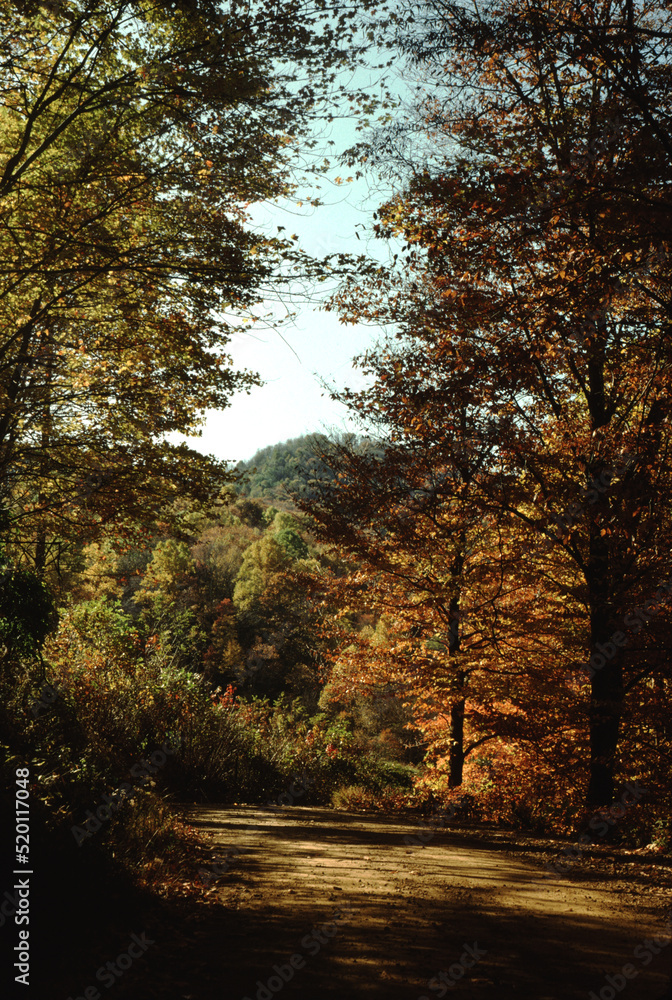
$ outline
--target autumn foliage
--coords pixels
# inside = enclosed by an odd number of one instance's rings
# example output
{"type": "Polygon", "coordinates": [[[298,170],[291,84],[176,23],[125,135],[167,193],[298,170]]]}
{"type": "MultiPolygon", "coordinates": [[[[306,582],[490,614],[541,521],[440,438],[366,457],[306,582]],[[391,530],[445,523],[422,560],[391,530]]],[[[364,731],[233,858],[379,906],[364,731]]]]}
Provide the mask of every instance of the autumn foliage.
{"type": "Polygon", "coordinates": [[[339,260],[346,279],[328,305],[345,321],[378,324],[386,333],[358,363],[364,388],[336,392],[359,430],[332,441],[319,434],[265,450],[236,469],[172,442],[257,379],[232,367],[226,344],[277,291],[333,273],[330,263],[311,261],[289,240],[265,236],[251,227],[250,204],[295,192],[293,148],[314,155],[314,118],[329,114],[330,89],[358,49],[350,7],[197,4],[57,2],[1,6],[0,47],[7,72],[0,94],[0,506],[0,653],[5,785],[17,760],[30,759],[44,841],[66,839],[90,809],[170,739],[177,748],[109,821],[86,857],[104,856],[146,886],[160,879],[149,845],[160,844],[174,866],[161,891],[186,885],[185,830],[166,806],[168,797],[281,805],[300,776],[302,804],[457,811],[462,818],[569,832],[638,779],[648,791],[616,831],[638,845],[669,843],[672,545],[670,188],[672,155],[669,9],[614,0],[587,5],[519,0],[473,5],[443,0],[397,4],[393,16],[371,12],[364,34],[403,56],[414,99],[350,151],[349,160],[397,182],[374,218],[373,234],[390,244],[390,263],[339,260]]]}
{"type": "Polygon", "coordinates": [[[461,782],[459,758],[477,751],[498,782],[508,781],[513,764],[527,775],[526,799],[533,800],[553,784],[592,809],[610,802],[619,783],[647,772],[667,803],[667,723],[657,699],[670,685],[666,616],[670,591],[669,449],[670,347],[669,310],[669,84],[667,10],[612,3],[572,8],[526,1],[495,5],[432,4],[412,7],[411,31],[397,37],[421,86],[413,117],[352,153],[412,169],[403,189],[378,209],[375,232],[402,245],[396,263],[368,281],[350,280],[331,304],[344,320],[383,323],[392,333],[360,361],[370,387],[339,395],[377,444],[368,454],[342,448],[340,476],[312,510],[326,537],[365,559],[371,605],[392,618],[394,641],[371,655],[382,677],[399,674],[452,784],[461,782]]]}

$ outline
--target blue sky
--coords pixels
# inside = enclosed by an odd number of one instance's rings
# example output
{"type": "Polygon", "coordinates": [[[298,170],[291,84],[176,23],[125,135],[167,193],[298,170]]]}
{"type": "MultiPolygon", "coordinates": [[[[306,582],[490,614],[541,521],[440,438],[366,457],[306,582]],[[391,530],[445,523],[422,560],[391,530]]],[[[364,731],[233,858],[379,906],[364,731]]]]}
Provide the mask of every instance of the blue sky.
{"type": "Polygon", "coordinates": [[[358,327],[342,327],[335,316],[303,309],[293,326],[284,328],[281,339],[276,332],[259,330],[242,334],[229,346],[236,368],[246,368],[258,371],[266,383],[247,394],[236,394],[227,410],[209,412],[201,439],[189,441],[196,449],[233,461],[250,458],[258,448],[317,430],[328,432],[346,428],[345,411],[331,400],[320,382],[321,378],[340,386],[361,384],[361,377],[353,371],[351,358],[369,345],[372,339],[371,331],[358,327]]]}
{"type": "MultiPolygon", "coordinates": [[[[250,458],[258,448],[314,431],[343,430],[347,424],[345,410],[331,400],[322,382],[352,387],[363,384],[362,375],[353,368],[352,359],[373,344],[381,332],[374,327],[343,325],[335,313],[297,302],[288,304],[298,314],[293,321],[283,324],[278,331],[260,326],[241,329],[233,338],[227,349],[234,361],[234,367],[258,371],[266,384],[235,396],[227,410],[209,413],[202,437],[189,441],[196,449],[233,461],[250,458]]],[[[317,256],[336,251],[359,254],[368,245],[355,235],[356,225],[370,224],[374,203],[365,214],[359,203],[365,186],[358,184],[359,190],[336,188],[333,197],[339,201],[313,210],[309,216],[290,215],[286,207],[265,206],[256,212],[258,219],[265,215],[269,229],[283,224],[290,233],[297,233],[305,250],[317,256]]],[[[379,253],[386,255],[385,247],[381,244],[379,253]]],[[[274,303],[275,312],[283,311],[274,303]]]]}
{"type": "MultiPolygon", "coordinates": [[[[196,449],[230,461],[247,460],[262,447],[315,431],[343,430],[348,426],[346,410],[331,400],[321,381],[352,387],[363,385],[363,377],[352,365],[353,357],[366,351],[380,336],[381,331],[373,327],[340,324],[337,314],[321,311],[317,306],[289,302],[290,308],[298,313],[295,320],[282,326],[279,333],[262,325],[236,333],[227,348],[235,367],[258,371],[266,385],[235,395],[226,411],[209,411],[201,437],[187,440],[196,449]]],[[[322,190],[296,194],[305,201],[302,207],[292,203],[254,205],[252,212],[256,224],[273,236],[282,225],[286,234],[299,234],[301,248],[316,257],[337,251],[357,255],[365,251],[384,262],[389,257],[386,244],[366,238],[365,229],[370,229],[373,212],[391,191],[378,181],[361,177],[350,184],[333,184],[333,177],[355,173],[335,164],[327,179],[319,181],[322,190]],[[306,201],[317,193],[325,203],[316,209],[306,205],[306,201]]],[[[320,138],[333,141],[332,155],[347,148],[359,138],[353,118],[337,120],[320,138]]],[[[370,87],[380,86],[373,73],[370,87]]]]}

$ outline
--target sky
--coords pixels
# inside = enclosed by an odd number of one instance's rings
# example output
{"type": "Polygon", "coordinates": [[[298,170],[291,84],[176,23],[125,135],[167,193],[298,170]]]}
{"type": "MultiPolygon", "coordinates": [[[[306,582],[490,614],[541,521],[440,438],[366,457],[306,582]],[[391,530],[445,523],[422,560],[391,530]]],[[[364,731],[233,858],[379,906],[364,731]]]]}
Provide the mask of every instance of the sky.
{"type": "MultiPolygon", "coordinates": [[[[290,302],[290,308],[298,313],[295,320],[282,326],[280,332],[261,326],[236,332],[226,349],[236,368],[258,371],[265,384],[246,393],[235,394],[227,410],[209,411],[200,438],[178,438],[197,450],[231,462],[250,459],[258,449],[315,431],[328,433],[349,427],[345,408],[331,400],[323,382],[354,388],[364,385],[364,375],[353,367],[352,359],[372,346],[381,337],[381,330],[371,326],[342,324],[335,313],[322,311],[316,306],[290,302]]],[[[366,252],[385,262],[390,254],[385,243],[367,238],[365,228],[370,230],[373,212],[392,190],[377,180],[361,178],[349,184],[324,183],[319,194],[325,204],[315,209],[305,204],[311,193],[303,193],[303,207],[287,202],[276,205],[266,203],[251,207],[254,224],[272,236],[284,225],[287,234],[299,234],[301,248],[317,257],[336,252],[359,254],[366,252]]],[[[342,151],[359,139],[354,120],[338,119],[322,137],[333,141],[335,151],[342,151]]],[[[353,171],[335,164],[329,176],[346,176],[353,171]]]]}
{"type": "MultiPolygon", "coordinates": [[[[381,331],[375,327],[343,324],[335,313],[296,302],[289,302],[297,317],[276,330],[261,325],[236,332],[227,348],[236,369],[246,369],[259,372],[265,384],[234,396],[229,407],[222,411],[209,411],[201,438],[187,440],[197,450],[231,461],[248,460],[260,448],[314,431],[331,432],[348,427],[346,409],[331,400],[324,383],[355,387],[365,384],[362,374],[353,367],[352,359],[374,344],[381,331]]],[[[302,248],[316,255],[337,252],[360,253],[368,245],[355,235],[357,225],[369,220],[375,204],[365,213],[360,206],[361,186],[359,192],[336,188],[337,203],[314,209],[310,216],[290,215],[286,207],[266,207],[256,215],[270,226],[285,225],[289,232],[299,234],[302,248]]],[[[381,244],[380,253],[385,256],[385,247],[381,244]]]]}

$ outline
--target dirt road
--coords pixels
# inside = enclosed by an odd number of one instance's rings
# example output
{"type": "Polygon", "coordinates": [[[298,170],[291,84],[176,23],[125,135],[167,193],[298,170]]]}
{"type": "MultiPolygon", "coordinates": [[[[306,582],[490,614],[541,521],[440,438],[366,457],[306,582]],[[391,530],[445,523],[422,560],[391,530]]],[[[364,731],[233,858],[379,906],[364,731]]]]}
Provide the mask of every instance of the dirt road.
{"type": "Polygon", "coordinates": [[[211,982],[212,994],[196,986],[180,995],[198,1000],[217,995],[223,1000],[267,1000],[276,995],[312,1000],[325,998],[399,1000],[451,997],[473,1000],[575,1000],[611,1000],[620,994],[627,1000],[654,1000],[665,991],[670,962],[669,927],[662,922],[660,907],[645,906],[619,882],[577,882],[548,873],[541,864],[515,857],[497,833],[447,829],[427,836],[426,847],[409,844],[419,832],[414,823],[316,808],[196,807],[189,821],[212,836],[213,872],[223,908],[219,929],[210,927],[199,942],[201,968],[211,982]]]}

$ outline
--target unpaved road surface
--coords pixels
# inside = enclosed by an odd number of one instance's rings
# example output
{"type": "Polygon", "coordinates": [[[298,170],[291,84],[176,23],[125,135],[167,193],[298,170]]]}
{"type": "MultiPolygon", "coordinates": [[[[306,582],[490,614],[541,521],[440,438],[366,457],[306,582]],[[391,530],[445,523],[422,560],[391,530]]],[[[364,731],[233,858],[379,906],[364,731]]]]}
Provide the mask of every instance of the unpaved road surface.
{"type": "Polygon", "coordinates": [[[201,976],[191,978],[191,987],[176,989],[176,996],[199,1000],[267,1000],[276,995],[304,1000],[374,1000],[414,1000],[446,996],[472,1000],[575,1000],[614,1000],[656,1000],[665,993],[670,967],[669,925],[663,923],[661,907],[644,906],[618,882],[578,882],[547,873],[542,864],[513,856],[493,833],[474,837],[465,829],[436,831],[424,846],[411,846],[404,840],[419,833],[412,821],[345,813],[325,808],[208,807],[192,808],[189,822],[212,838],[213,865],[220,864],[216,890],[223,905],[209,927],[198,932],[201,976]],[[227,852],[233,852],[232,864],[225,861],[227,852]]]}

